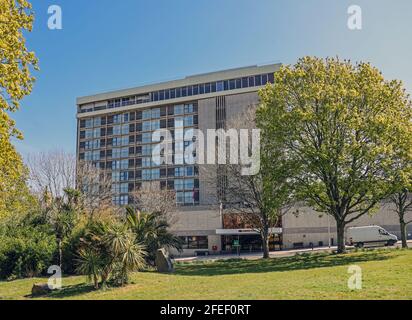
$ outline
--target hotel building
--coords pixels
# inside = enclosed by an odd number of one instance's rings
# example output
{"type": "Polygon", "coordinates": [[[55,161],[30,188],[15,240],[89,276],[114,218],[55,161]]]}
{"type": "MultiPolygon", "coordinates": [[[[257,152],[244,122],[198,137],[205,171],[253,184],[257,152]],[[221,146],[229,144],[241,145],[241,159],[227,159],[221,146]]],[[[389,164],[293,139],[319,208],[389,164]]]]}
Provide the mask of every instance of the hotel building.
{"type": "MultiPolygon", "coordinates": [[[[249,107],[259,103],[258,91],[265,85],[274,81],[274,73],[280,68],[279,64],[246,67],[192,76],[183,79],[77,98],[77,161],[90,161],[109,175],[112,182],[113,204],[122,206],[132,203],[132,193],[150,183],[157,182],[161,189],[175,190],[178,209],[175,221],[172,226],[172,232],[184,239],[184,254],[188,255],[200,252],[216,253],[233,250],[233,241],[240,240],[241,250],[259,250],[261,245],[259,237],[254,231],[238,226],[221,215],[218,205],[211,202],[207,185],[198,165],[181,165],[177,156],[194,142],[175,135],[176,129],[182,129],[186,132],[193,129],[203,130],[225,128],[225,123],[249,107]],[[158,129],[167,129],[172,133],[171,150],[171,163],[157,164],[152,158],[153,143],[151,134],[158,129]]],[[[301,218],[289,215],[283,218],[282,225],[275,229],[271,245],[272,249],[283,247],[290,248],[299,246],[318,245],[327,245],[330,239],[336,238],[333,221],[327,221],[325,216],[320,218],[314,213],[308,214],[303,213],[301,218]]],[[[385,225],[391,232],[396,226],[396,214],[385,225]]],[[[217,180],[216,187],[221,187],[217,180]]]]}

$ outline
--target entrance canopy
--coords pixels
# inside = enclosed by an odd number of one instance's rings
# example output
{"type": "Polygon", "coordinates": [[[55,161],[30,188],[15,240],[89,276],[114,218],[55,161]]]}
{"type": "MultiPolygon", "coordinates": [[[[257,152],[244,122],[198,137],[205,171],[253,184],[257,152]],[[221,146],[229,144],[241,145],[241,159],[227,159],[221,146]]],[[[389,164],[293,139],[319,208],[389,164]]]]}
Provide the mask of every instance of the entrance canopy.
{"type": "MultiPolygon", "coordinates": [[[[217,229],[216,232],[217,235],[224,235],[228,236],[233,235],[257,235],[260,233],[254,229],[217,229]]],[[[270,234],[278,234],[278,235],[282,234],[282,228],[270,228],[269,231],[270,234]]]]}

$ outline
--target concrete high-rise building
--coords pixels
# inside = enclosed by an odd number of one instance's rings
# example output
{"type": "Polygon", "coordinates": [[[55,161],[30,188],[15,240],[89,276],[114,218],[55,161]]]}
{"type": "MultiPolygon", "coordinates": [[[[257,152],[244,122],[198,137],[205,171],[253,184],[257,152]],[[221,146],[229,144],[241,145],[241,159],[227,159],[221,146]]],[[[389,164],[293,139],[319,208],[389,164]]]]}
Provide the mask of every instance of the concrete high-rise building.
{"type": "MultiPolygon", "coordinates": [[[[195,129],[203,130],[225,128],[225,124],[246,109],[259,103],[258,91],[265,85],[274,81],[274,73],[280,68],[279,64],[268,65],[247,67],[191,76],[183,79],[77,98],[77,119],[78,123],[77,152],[78,161],[88,161],[104,171],[111,179],[114,204],[120,206],[132,204],[132,193],[148,184],[157,183],[160,189],[175,190],[178,209],[172,228],[173,232],[184,239],[184,254],[192,254],[203,251],[211,253],[234,250],[232,243],[239,239],[242,250],[260,250],[261,242],[256,232],[226,222],[219,209],[219,205],[210,201],[207,190],[210,186],[205,183],[198,165],[185,165],[178,157],[179,152],[187,148],[194,142],[175,135],[179,128],[185,132],[195,129]],[[168,129],[172,135],[170,161],[158,164],[152,157],[154,145],[152,134],[158,129],[168,129]]],[[[300,217],[290,214],[284,217],[281,224],[275,229],[270,248],[306,246],[326,245],[336,237],[333,219],[320,218],[314,213],[306,213],[309,209],[302,213],[300,217]]],[[[396,214],[390,216],[386,211],[373,220],[392,231],[396,231],[396,214]]],[[[365,218],[364,225],[370,222],[365,218]]]]}

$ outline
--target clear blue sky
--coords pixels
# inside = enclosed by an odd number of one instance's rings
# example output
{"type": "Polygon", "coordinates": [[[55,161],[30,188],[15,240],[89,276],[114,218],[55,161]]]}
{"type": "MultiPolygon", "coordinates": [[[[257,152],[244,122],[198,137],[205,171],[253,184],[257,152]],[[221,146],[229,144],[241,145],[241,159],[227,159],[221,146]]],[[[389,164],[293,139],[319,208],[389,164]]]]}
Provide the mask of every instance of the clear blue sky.
{"type": "Polygon", "coordinates": [[[382,70],[386,77],[402,79],[410,93],[412,88],[412,0],[255,0],[88,0],[31,0],[36,13],[36,20],[33,32],[27,36],[29,48],[37,53],[42,71],[36,73],[37,80],[32,94],[23,101],[21,110],[13,115],[25,136],[25,141],[16,143],[19,151],[25,155],[31,152],[59,149],[74,152],[76,136],[75,97],[111,90],[131,87],[146,83],[167,80],[194,74],[248,65],[278,62],[290,64],[303,55],[332,56],[369,61],[382,70]],[[352,4],[360,5],[363,11],[363,31],[350,31],[347,27],[347,8],[352,4]],[[51,30],[47,29],[48,7],[54,4],[60,5],[63,11],[63,30],[51,30]]]}

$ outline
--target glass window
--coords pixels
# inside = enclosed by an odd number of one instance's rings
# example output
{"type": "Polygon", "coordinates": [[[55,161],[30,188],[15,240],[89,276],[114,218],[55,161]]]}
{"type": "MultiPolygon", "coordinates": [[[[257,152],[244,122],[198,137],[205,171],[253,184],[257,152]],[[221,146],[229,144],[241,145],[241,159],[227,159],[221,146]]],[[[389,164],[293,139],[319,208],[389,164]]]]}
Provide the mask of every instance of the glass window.
{"type": "Polygon", "coordinates": [[[262,85],[266,85],[268,83],[268,79],[267,74],[263,74],[265,75],[262,75],[262,85]]]}
{"type": "Polygon", "coordinates": [[[96,127],[101,126],[101,119],[102,118],[98,117],[93,119],[95,120],[92,122],[94,122],[94,126],[96,127]]]}
{"type": "Polygon", "coordinates": [[[224,86],[223,81],[218,81],[216,87],[218,92],[222,91],[224,90],[224,86]]]}
{"type": "Polygon", "coordinates": [[[88,128],[92,128],[93,126],[93,120],[91,119],[86,119],[85,122],[85,127],[88,128]]]}
{"type": "Polygon", "coordinates": [[[174,120],[175,123],[174,124],[175,128],[180,128],[184,127],[184,118],[182,117],[176,117],[174,120]]]}
{"type": "Polygon", "coordinates": [[[205,86],[205,92],[206,94],[211,92],[211,84],[210,83],[206,83],[205,86]]]}
{"type": "Polygon", "coordinates": [[[151,179],[154,180],[160,179],[160,169],[152,169],[152,173],[151,171],[152,176],[151,179]]]}
{"type": "Polygon", "coordinates": [[[189,126],[193,126],[194,122],[193,119],[194,121],[194,117],[192,116],[186,116],[184,119],[184,125],[185,127],[189,126]]]}
{"type": "Polygon", "coordinates": [[[142,172],[142,180],[151,180],[151,170],[149,169],[143,169],[142,172]]]}
{"type": "Polygon", "coordinates": [[[259,86],[262,85],[261,78],[261,77],[262,76],[259,75],[255,76],[255,86],[259,86]]]}
{"type": "Polygon", "coordinates": [[[177,191],[184,190],[184,180],[182,179],[175,179],[174,182],[174,189],[177,191]]]}
{"type": "Polygon", "coordinates": [[[254,82],[255,78],[253,77],[249,77],[249,87],[254,87],[255,85],[255,80],[254,82]]]}
{"type": "Polygon", "coordinates": [[[147,167],[151,167],[152,163],[151,157],[146,157],[142,158],[142,167],[147,168],[147,167]]]}
{"type": "Polygon", "coordinates": [[[113,123],[116,124],[120,124],[121,122],[121,115],[117,114],[118,115],[114,115],[113,118],[113,123]]]}
{"type": "Polygon", "coordinates": [[[129,125],[122,125],[121,128],[121,134],[126,135],[124,134],[129,134],[129,125]]]}
{"type": "Polygon", "coordinates": [[[185,168],[186,170],[186,176],[191,177],[189,176],[194,176],[194,167],[187,167],[185,168]]]}
{"type": "Polygon", "coordinates": [[[186,174],[185,173],[184,167],[177,167],[179,168],[175,168],[175,177],[182,177],[186,174]]]}
{"type": "Polygon", "coordinates": [[[184,192],[176,192],[176,202],[179,204],[183,204],[184,202],[184,192]]]}
{"type": "Polygon", "coordinates": [[[229,80],[229,89],[231,90],[235,89],[235,80],[233,79],[231,80],[229,80]]]}
{"type": "Polygon", "coordinates": [[[151,131],[151,121],[144,121],[142,126],[142,130],[145,131],[151,131]]]}
{"type": "Polygon", "coordinates": [[[193,104],[186,104],[184,107],[184,112],[187,113],[193,113],[194,109],[193,104]]]}
{"type": "Polygon", "coordinates": [[[152,146],[150,145],[143,145],[142,148],[142,154],[145,155],[151,155],[152,151],[152,146]]]}
{"type": "Polygon", "coordinates": [[[241,79],[236,79],[236,89],[240,89],[242,86],[241,79]]]}
{"type": "Polygon", "coordinates": [[[85,133],[85,137],[86,139],[90,139],[93,138],[94,132],[93,130],[86,130],[85,133]]]}
{"type": "Polygon", "coordinates": [[[148,132],[142,134],[142,143],[151,143],[152,141],[152,133],[146,133],[148,132]]]}
{"type": "Polygon", "coordinates": [[[247,88],[249,86],[248,79],[249,78],[246,77],[242,78],[242,86],[243,88],[247,88]]]}
{"type": "Polygon", "coordinates": [[[149,119],[151,118],[151,114],[152,114],[150,109],[146,110],[145,109],[142,113],[142,119],[145,120],[149,119]]]}
{"type": "Polygon", "coordinates": [[[115,125],[113,128],[113,135],[120,135],[121,133],[122,127],[119,125],[115,125]]]}
{"type": "Polygon", "coordinates": [[[194,180],[192,179],[188,179],[184,181],[184,186],[185,190],[193,190],[194,188],[194,180]]]}
{"type": "Polygon", "coordinates": [[[174,99],[176,96],[175,89],[170,89],[170,99],[174,99]]]}
{"type": "Polygon", "coordinates": [[[199,86],[198,85],[194,85],[193,88],[193,95],[198,95],[199,93],[199,86]]]}
{"type": "Polygon", "coordinates": [[[151,112],[151,117],[154,119],[160,118],[160,108],[154,108],[156,109],[152,109],[151,112]]]}
{"type": "MultiPolygon", "coordinates": [[[[153,120],[151,123],[151,130],[154,130],[152,131],[160,129],[160,120],[153,120]]],[[[160,113],[160,110],[159,111],[160,113]]]]}
{"type": "Polygon", "coordinates": [[[189,204],[194,203],[194,192],[185,192],[184,195],[184,202],[185,204],[189,204]]]}
{"type": "Polygon", "coordinates": [[[184,112],[184,106],[182,105],[175,105],[174,108],[174,115],[182,115],[184,112]]]}

